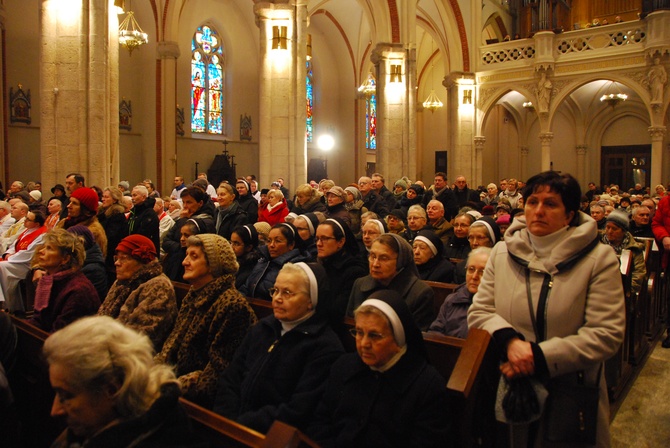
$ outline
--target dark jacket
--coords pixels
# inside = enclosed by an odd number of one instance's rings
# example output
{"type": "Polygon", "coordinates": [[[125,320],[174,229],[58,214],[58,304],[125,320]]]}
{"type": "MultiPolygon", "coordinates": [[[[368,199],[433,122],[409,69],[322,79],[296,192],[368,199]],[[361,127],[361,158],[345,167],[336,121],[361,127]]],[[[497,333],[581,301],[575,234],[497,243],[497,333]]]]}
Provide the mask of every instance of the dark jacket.
{"type": "Polygon", "coordinates": [[[299,215],[311,212],[319,211],[320,212],[326,212],[327,208],[325,204],[322,201],[322,195],[315,192],[314,196],[308,200],[305,204],[301,205],[297,202],[297,199],[293,201],[293,207],[291,211],[296,214],[299,215]]]}
{"type": "Polygon", "coordinates": [[[368,262],[362,258],[353,256],[344,250],[340,251],[327,258],[319,258],[318,261],[324,268],[328,276],[329,282],[333,289],[332,293],[333,303],[326,307],[322,304],[319,305],[327,309],[326,313],[331,317],[331,321],[335,323],[341,323],[345,315],[351,291],[356,280],[360,278],[368,275],[368,262]]]}
{"type": "Polygon", "coordinates": [[[423,198],[424,207],[433,199],[439,200],[443,204],[445,211],[445,219],[450,221],[458,214],[459,206],[456,197],[451,189],[445,187],[439,194],[436,194],[434,190],[432,189],[427,190],[423,198]]]}
{"type": "Polygon", "coordinates": [[[114,261],[115,250],[119,242],[128,235],[128,226],[123,207],[118,204],[114,204],[107,210],[101,210],[98,214],[98,220],[105,231],[107,238],[107,246],[105,262],[108,271],[115,272],[114,261]]]}
{"type": "Polygon", "coordinates": [[[282,325],[274,316],[267,316],[251,329],[237,351],[231,364],[223,373],[218,388],[214,411],[264,434],[277,419],[303,430],[310,421],[322,395],[331,366],[344,352],[338,337],[322,317],[314,315],[293,329],[281,335],[282,325]]]}
{"type": "Polygon", "coordinates": [[[151,239],[154,244],[158,254],[160,252],[159,221],[158,217],[153,208],[155,204],[155,198],[146,198],[142,203],[134,206],[131,210],[128,220],[128,235],[139,234],[151,239]]]}
{"type": "Polygon", "coordinates": [[[109,288],[108,277],[102,252],[97,244],[92,244],[90,248],[86,250],[86,257],[81,270],[93,285],[96,290],[101,301],[104,300],[109,288]]]}
{"type": "Polygon", "coordinates": [[[471,249],[469,242],[467,238],[460,238],[453,236],[445,246],[445,251],[444,256],[446,260],[453,259],[466,259],[471,249]]]}
{"type": "Polygon", "coordinates": [[[270,301],[271,297],[269,291],[273,286],[279,272],[285,263],[290,262],[295,263],[309,260],[299,249],[294,249],[274,259],[271,260],[267,246],[262,246],[258,248],[261,256],[248,278],[244,286],[240,288],[240,292],[247,297],[258,298],[270,301]]]}
{"type": "Polygon", "coordinates": [[[327,218],[339,218],[351,228],[351,217],[349,213],[344,204],[345,203],[341,203],[333,206],[328,206],[325,214],[327,218]]]}
{"type": "Polygon", "coordinates": [[[422,265],[417,265],[420,277],[422,280],[439,282],[452,283],[454,278],[454,266],[451,262],[440,257],[436,256],[431,259],[422,265]]]}
{"type": "Polygon", "coordinates": [[[427,329],[435,317],[433,301],[434,294],[431,288],[407,269],[403,269],[393,278],[388,286],[384,286],[380,284],[369,275],[358,279],[353,285],[347,308],[347,315],[352,316],[355,309],[375,291],[383,289],[388,289],[396,291],[406,303],[415,320],[416,325],[423,331],[427,329]]]}
{"type": "Polygon", "coordinates": [[[243,196],[239,196],[238,201],[239,205],[247,214],[247,221],[250,225],[258,221],[258,201],[250,194],[248,194],[243,196]]]}
{"type": "Polygon", "coordinates": [[[466,187],[460,191],[457,187],[453,191],[454,196],[455,196],[459,209],[464,206],[469,202],[480,203],[480,196],[478,191],[466,187]]]}
{"type": "Polygon", "coordinates": [[[366,196],[362,198],[364,206],[369,211],[376,213],[380,218],[384,218],[390,211],[387,206],[385,201],[373,190],[370,190],[366,196]]]}
{"type": "Polygon", "coordinates": [[[474,294],[470,293],[467,288],[466,284],[462,284],[451,294],[447,296],[439,311],[437,318],[429,327],[429,332],[436,332],[446,335],[466,339],[468,334],[467,313],[472,302],[474,294]]]}
{"type": "Polygon", "coordinates": [[[238,291],[245,284],[253,269],[256,265],[258,261],[261,256],[257,249],[252,250],[252,251],[245,254],[241,257],[237,259],[239,266],[238,273],[237,271],[235,284],[238,291]]]}
{"type": "MultiPolygon", "coordinates": [[[[121,447],[152,448],[174,447],[185,448],[197,448],[209,446],[193,432],[188,417],[179,404],[179,387],[173,383],[168,383],[161,386],[161,394],[151,406],[148,411],[141,416],[122,421],[117,424],[102,430],[86,441],[85,445],[75,445],[90,448],[112,448],[121,447]]],[[[53,444],[51,448],[70,448],[74,442],[81,442],[67,429],[53,444]]]]}
{"type": "Polygon", "coordinates": [[[377,193],[382,199],[386,204],[386,206],[389,212],[395,208],[396,203],[396,199],[393,193],[383,184],[379,191],[377,193]]]}
{"type": "Polygon", "coordinates": [[[217,210],[215,217],[216,227],[216,233],[229,241],[233,230],[237,227],[248,224],[247,212],[240,207],[237,201],[234,201],[227,210],[217,210]]]}
{"type": "Polygon", "coordinates": [[[408,351],[392,368],[383,373],[375,372],[362,362],[357,353],[349,353],[340,358],[332,368],[323,399],[317,409],[315,420],[306,433],[323,447],[400,447],[452,447],[453,443],[448,437],[450,422],[450,407],[444,380],[434,368],[421,356],[408,351]]]}

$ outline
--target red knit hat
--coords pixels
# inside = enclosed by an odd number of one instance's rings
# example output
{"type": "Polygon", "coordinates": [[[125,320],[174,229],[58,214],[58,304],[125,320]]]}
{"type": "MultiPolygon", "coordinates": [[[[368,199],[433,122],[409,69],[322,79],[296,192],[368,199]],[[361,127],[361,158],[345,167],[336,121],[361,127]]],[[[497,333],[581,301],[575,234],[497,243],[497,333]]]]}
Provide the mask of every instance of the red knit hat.
{"type": "Polygon", "coordinates": [[[156,251],[154,243],[148,238],[142,235],[134,234],[123,238],[116,248],[116,252],[121,252],[130,254],[133,257],[144,263],[148,263],[156,259],[156,251]]]}
{"type": "Polygon", "coordinates": [[[98,209],[98,197],[97,193],[93,189],[86,187],[82,187],[77,189],[71,193],[71,197],[78,199],[83,206],[92,211],[96,213],[98,209]]]}

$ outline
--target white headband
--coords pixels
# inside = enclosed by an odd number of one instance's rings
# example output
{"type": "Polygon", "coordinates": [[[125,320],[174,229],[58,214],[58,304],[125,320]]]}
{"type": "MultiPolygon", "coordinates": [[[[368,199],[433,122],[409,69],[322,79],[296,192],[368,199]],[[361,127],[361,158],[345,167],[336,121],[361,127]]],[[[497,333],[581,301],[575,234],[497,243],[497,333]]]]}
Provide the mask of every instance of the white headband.
{"type": "Polygon", "coordinates": [[[364,301],[360,306],[362,307],[368,305],[379,309],[389,320],[394,333],[394,338],[399,346],[403,347],[406,345],[404,328],[396,312],[390,305],[383,301],[375,298],[371,298],[364,301]]]}
{"type": "Polygon", "coordinates": [[[309,218],[305,215],[300,215],[299,217],[306,221],[307,224],[311,235],[313,236],[315,234],[315,230],[313,224],[309,218]]]}
{"type": "Polygon", "coordinates": [[[489,223],[483,220],[476,220],[471,226],[471,227],[484,225],[487,229],[489,236],[494,246],[496,243],[495,233],[494,233],[493,229],[489,223]]]}
{"type": "Polygon", "coordinates": [[[431,250],[433,254],[433,255],[437,255],[438,251],[434,244],[427,238],[421,235],[414,238],[416,242],[418,240],[424,242],[431,250]]]}
{"type": "Polygon", "coordinates": [[[294,238],[296,236],[294,228],[290,224],[286,223],[280,223],[284,226],[290,229],[292,233],[294,238]]]}
{"type": "Polygon", "coordinates": [[[370,219],[366,222],[371,222],[376,223],[380,231],[380,234],[384,234],[385,232],[384,226],[383,225],[379,220],[375,219],[370,219]]]}
{"type": "Polygon", "coordinates": [[[309,280],[310,286],[310,298],[313,306],[316,307],[318,300],[318,284],[315,276],[312,270],[307,264],[303,262],[295,263],[294,265],[300,267],[307,275],[309,280]]]}
{"type": "Polygon", "coordinates": [[[343,227],[342,226],[339,222],[331,218],[330,218],[325,221],[329,221],[334,223],[339,227],[343,234],[344,235],[346,236],[346,234],[343,227]]]}
{"type": "Polygon", "coordinates": [[[253,235],[251,230],[248,225],[244,225],[246,226],[243,226],[247,231],[249,235],[251,240],[253,240],[253,235]]]}

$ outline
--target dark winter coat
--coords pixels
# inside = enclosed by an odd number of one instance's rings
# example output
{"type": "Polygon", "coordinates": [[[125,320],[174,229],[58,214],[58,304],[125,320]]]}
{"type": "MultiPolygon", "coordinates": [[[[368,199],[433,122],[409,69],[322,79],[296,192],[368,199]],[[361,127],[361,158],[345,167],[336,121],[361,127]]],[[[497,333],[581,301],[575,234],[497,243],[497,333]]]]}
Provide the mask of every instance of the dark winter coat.
{"type": "Polygon", "coordinates": [[[115,272],[114,260],[115,250],[121,240],[128,235],[128,227],[124,208],[119,204],[114,204],[106,210],[100,210],[97,216],[99,221],[103,228],[107,237],[107,242],[105,264],[109,272],[115,272]]]}
{"type": "Polygon", "coordinates": [[[128,234],[130,235],[137,234],[142,235],[150,239],[154,244],[157,253],[160,252],[159,225],[159,220],[157,215],[153,209],[155,202],[155,198],[146,198],[142,203],[134,206],[131,210],[128,220],[128,234]]]}
{"type": "Polygon", "coordinates": [[[347,307],[353,286],[357,279],[367,276],[369,272],[368,262],[362,258],[353,256],[341,249],[340,251],[327,258],[319,258],[318,261],[324,268],[327,274],[332,290],[333,304],[320,304],[321,309],[330,316],[332,322],[341,323],[346,313],[347,307]]]}
{"type": "Polygon", "coordinates": [[[472,302],[474,294],[470,293],[466,284],[462,284],[451,294],[447,296],[439,311],[437,318],[429,327],[429,332],[436,332],[446,335],[466,339],[468,334],[467,313],[472,302]]]}
{"type": "Polygon", "coordinates": [[[247,213],[247,221],[250,225],[258,221],[258,202],[252,195],[248,194],[247,195],[241,196],[238,199],[239,206],[247,213]]]}
{"type": "Polygon", "coordinates": [[[240,290],[241,293],[248,297],[258,298],[270,301],[271,297],[269,291],[270,288],[274,287],[274,283],[279,272],[285,263],[289,262],[293,263],[309,261],[308,259],[299,249],[294,249],[274,259],[271,259],[267,246],[262,246],[258,248],[261,256],[248,278],[245,285],[240,290]]]}
{"type": "Polygon", "coordinates": [[[441,257],[437,256],[432,258],[427,262],[421,265],[417,265],[419,275],[422,280],[439,282],[452,283],[454,279],[454,266],[451,262],[441,257]]]}
{"type": "Polygon", "coordinates": [[[216,216],[216,233],[229,241],[233,230],[237,227],[248,224],[248,220],[247,213],[239,205],[237,201],[234,201],[227,210],[218,210],[216,216]]]}
{"type": "Polygon", "coordinates": [[[108,277],[103,256],[100,247],[96,244],[92,244],[90,248],[86,250],[86,257],[81,270],[93,285],[101,299],[105,297],[109,288],[108,277]]]}

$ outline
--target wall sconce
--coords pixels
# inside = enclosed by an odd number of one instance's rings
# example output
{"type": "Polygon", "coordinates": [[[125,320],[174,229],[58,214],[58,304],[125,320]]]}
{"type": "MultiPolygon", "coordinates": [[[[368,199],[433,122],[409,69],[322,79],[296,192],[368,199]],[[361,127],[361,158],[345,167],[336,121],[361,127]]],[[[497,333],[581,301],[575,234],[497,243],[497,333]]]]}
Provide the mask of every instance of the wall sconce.
{"type": "Polygon", "coordinates": [[[402,66],[400,65],[391,65],[390,80],[391,83],[401,83],[402,81],[402,66]]]}
{"type": "Polygon", "coordinates": [[[287,49],[287,26],[273,26],[272,29],[273,33],[272,42],[272,50],[276,49],[285,50],[287,49]]]}
{"type": "Polygon", "coordinates": [[[467,104],[472,104],[472,93],[473,93],[472,89],[464,89],[463,92],[462,104],[466,105],[467,104]]]}
{"type": "Polygon", "coordinates": [[[312,59],[312,38],[311,34],[307,34],[307,41],[306,54],[306,58],[308,61],[312,59]]]}

